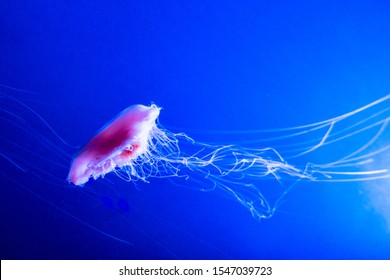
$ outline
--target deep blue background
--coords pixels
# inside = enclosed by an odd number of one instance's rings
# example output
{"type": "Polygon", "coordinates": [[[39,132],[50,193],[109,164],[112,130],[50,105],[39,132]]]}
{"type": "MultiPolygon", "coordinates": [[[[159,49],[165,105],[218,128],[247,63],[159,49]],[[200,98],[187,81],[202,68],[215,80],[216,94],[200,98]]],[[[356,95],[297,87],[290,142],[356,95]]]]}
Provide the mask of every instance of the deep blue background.
{"type": "MultiPolygon", "coordinates": [[[[0,2],[0,84],[36,92],[24,100],[40,100],[29,104],[68,141],[75,145],[82,145],[105,123],[128,105],[154,102],[164,108],[159,119],[162,124],[189,133],[198,129],[219,130],[240,130],[288,127],[319,121],[342,114],[388,94],[390,87],[390,6],[386,1],[151,1],[4,1],[0,2]]],[[[66,181],[68,168],[52,167],[65,187],[55,186],[38,178],[32,179],[2,157],[0,257],[5,258],[72,258],[104,259],[108,258],[143,259],[173,258],[298,259],[388,259],[390,255],[390,234],[385,220],[369,204],[363,187],[358,183],[303,184],[292,191],[278,213],[272,219],[257,222],[238,203],[220,196],[175,186],[166,180],[156,179],[147,184],[134,185],[110,177],[113,183],[109,186],[97,181],[84,190],[69,188],[66,181]],[[117,241],[99,231],[124,239],[133,245],[117,241]]],[[[48,168],[48,162],[32,157],[31,163],[43,170],[48,168]]],[[[20,108],[14,113],[22,115],[27,112],[20,108]]],[[[70,165],[69,159],[63,159],[64,165],[70,165]]],[[[74,153],[75,149],[64,148],[69,153],[74,153]]]]}

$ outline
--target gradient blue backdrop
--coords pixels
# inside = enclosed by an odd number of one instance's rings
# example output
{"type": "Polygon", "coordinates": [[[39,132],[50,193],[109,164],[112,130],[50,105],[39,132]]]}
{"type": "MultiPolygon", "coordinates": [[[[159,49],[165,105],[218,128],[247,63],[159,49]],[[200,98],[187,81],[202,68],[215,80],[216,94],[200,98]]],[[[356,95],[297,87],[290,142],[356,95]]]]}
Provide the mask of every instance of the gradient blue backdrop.
{"type": "MultiPolygon", "coordinates": [[[[0,1],[0,84],[40,93],[33,107],[71,144],[82,145],[106,122],[127,106],[138,103],[147,104],[154,102],[163,108],[160,120],[162,124],[189,133],[195,129],[239,130],[287,127],[320,121],[349,111],[390,93],[390,7],[387,1],[148,1],[0,1]]],[[[368,204],[364,189],[360,184],[335,183],[302,185],[295,188],[274,218],[258,223],[237,203],[224,197],[172,185],[169,181],[157,179],[145,184],[126,183],[111,177],[118,191],[116,197],[93,195],[91,189],[105,187],[97,182],[91,183],[90,194],[70,188],[56,188],[36,179],[31,180],[2,157],[1,162],[3,173],[0,191],[1,238],[0,243],[0,258],[141,259],[187,258],[192,259],[384,259],[390,258],[390,234],[385,220],[368,204]],[[129,241],[131,245],[110,238],[98,230],[129,241]]],[[[68,169],[55,169],[65,186],[68,169]]],[[[213,141],[225,140],[214,136],[213,141]]]]}

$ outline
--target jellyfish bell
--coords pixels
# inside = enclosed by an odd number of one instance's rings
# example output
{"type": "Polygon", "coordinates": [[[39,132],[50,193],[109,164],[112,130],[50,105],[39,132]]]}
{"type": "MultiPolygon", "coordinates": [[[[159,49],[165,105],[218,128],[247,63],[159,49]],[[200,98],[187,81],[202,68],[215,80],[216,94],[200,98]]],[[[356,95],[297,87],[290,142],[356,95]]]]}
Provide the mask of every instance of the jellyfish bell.
{"type": "Polygon", "coordinates": [[[97,178],[113,171],[117,168],[121,168],[130,164],[130,162],[146,152],[152,131],[156,125],[156,120],[159,116],[160,108],[153,104],[151,106],[135,105],[129,107],[123,111],[113,120],[104,126],[82,149],[76,156],[73,161],[69,173],[68,180],[75,185],[82,185],[86,183],[90,177],[97,178]]]}

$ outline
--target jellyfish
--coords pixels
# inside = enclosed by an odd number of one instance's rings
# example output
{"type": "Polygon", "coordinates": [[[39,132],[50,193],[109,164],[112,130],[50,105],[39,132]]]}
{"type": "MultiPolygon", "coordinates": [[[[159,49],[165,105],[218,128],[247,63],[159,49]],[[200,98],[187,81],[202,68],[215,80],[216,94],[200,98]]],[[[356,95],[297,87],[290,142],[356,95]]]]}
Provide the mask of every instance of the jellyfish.
{"type": "MultiPolygon", "coordinates": [[[[318,182],[349,182],[370,183],[370,190],[381,208],[377,211],[390,221],[387,182],[390,175],[388,168],[390,151],[388,122],[390,117],[390,96],[385,96],[353,111],[322,121],[306,125],[277,129],[244,131],[192,130],[174,128],[162,125],[159,120],[161,108],[155,104],[130,106],[102,128],[83,148],[73,145],[44,117],[44,108],[56,106],[34,93],[0,85],[0,123],[4,132],[0,137],[0,159],[2,163],[1,176],[4,188],[17,186],[49,205],[56,211],[109,238],[128,245],[126,250],[139,256],[140,252],[133,244],[137,242],[152,242],[164,252],[158,256],[175,255],[173,246],[180,241],[175,239],[175,244],[166,245],[159,232],[154,231],[155,226],[144,225],[149,222],[164,225],[170,225],[183,241],[200,242],[198,236],[154,212],[143,211],[145,207],[139,185],[148,190],[147,185],[162,186],[159,182],[170,182],[165,190],[177,187],[194,190],[204,198],[215,195],[228,199],[227,204],[236,205],[250,221],[251,214],[258,222],[282,212],[282,204],[286,202],[291,191],[306,183],[313,187],[318,182]],[[134,212],[129,213],[129,201],[134,212]],[[134,237],[138,231],[142,238],[134,237]],[[211,143],[210,138],[219,140],[211,143]]],[[[207,244],[207,255],[215,246],[207,244]]]]}
{"type": "MultiPolygon", "coordinates": [[[[174,133],[162,126],[158,120],[161,108],[154,104],[149,106],[135,105],[128,107],[104,127],[74,156],[67,179],[76,186],[84,186],[91,178],[98,179],[112,172],[127,181],[139,181],[148,182],[155,178],[178,178],[183,186],[197,184],[202,191],[217,190],[229,195],[250,211],[253,217],[259,220],[272,217],[284,197],[298,181],[362,181],[390,178],[390,172],[386,165],[378,159],[387,160],[390,146],[387,128],[389,118],[389,107],[390,94],[356,110],[328,120],[307,125],[279,130],[250,132],[251,136],[262,137],[251,141],[251,146],[266,142],[275,144],[282,140],[294,140],[295,144],[281,145],[281,152],[272,146],[260,147],[247,147],[237,144],[210,144],[197,141],[183,133],[174,133]],[[270,203],[258,185],[261,178],[275,180],[286,186],[274,203],[270,203]],[[310,161],[302,163],[301,159],[330,147],[337,151],[333,162],[317,163],[310,161]],[[358,147],[345,148],[340,152],[333,147],[340,144],[346,145],[352,138],[358,147]],[[316,135],[311,139],[304,141],[298,141],[301,136],[316,135]],[[295,165],[294,160],[300,163],[295,165]]],[[[230,134],[235,132],[224,132],[230,134]]]]}

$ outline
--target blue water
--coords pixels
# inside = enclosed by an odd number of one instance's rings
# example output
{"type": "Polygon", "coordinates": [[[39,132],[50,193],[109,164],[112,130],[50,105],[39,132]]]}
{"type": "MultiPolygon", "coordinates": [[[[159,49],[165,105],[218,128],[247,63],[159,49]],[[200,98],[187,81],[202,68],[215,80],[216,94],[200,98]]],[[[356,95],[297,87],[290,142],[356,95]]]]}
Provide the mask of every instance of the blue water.
{"type": "MultiPolygon", "coordinates": [[[[229,137],[210,131],[231,130],[248,131],[291,127],[322,121],[354,110],[388,94],[390,87],[390,7],[387,1],[252,1],[173,1],[169,2],[125,1],[26,1],[19,2],[3,0],[0,4],[0,80],[2,96],[2,127],[0,208],[1,222],[0,257],[8,259],[390,259],[390,226],[387,208],[389,179],[366,182],[302,182],[295,185],[285,197],[272,218],[258,221],[232,197],[217,192],[201,192],[199,184],[179,185],[173,180],[151,178],[149,183],[125,182],[113,175],[89,183],[83,188],[73,187],[66,180],[72,155],[95,134],[108,121],[131,104],[156,104],[161,107],[160,124],[173,131],[187,133],[198,141],[228,144],[229,137]],[[373,204],[372,192],[379,184],[384,195],[380,206],[373,204]],[[65,144],[42,122],[47,122],[69,145],[65,144]],[[4,96],[11,96],[29,106],[24,106],[4,96]],[[22,126],[16,126],[6,119],[16,120],[22,126]]],[[[281,186],[272,177],[256,181],[272,200],[279,194],[281,186]]],[[[311,159],[323,163],[331,161],[348,146],[342,143],[311,159]]],[[[378,145],[385,146],[389,138],[383,138],[378,145]]],[[[242,133],[238,140],[245,141],[247,136],[242,133]]],[[[352,143],[361,141],[358,135],[352,143]]],[[[293,144],[287,138],[283,144],[293,144]]],[[[381,166],[387,168],[386,160],[381,166]]]]}

